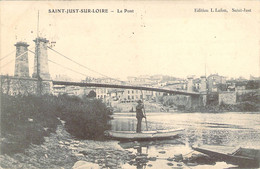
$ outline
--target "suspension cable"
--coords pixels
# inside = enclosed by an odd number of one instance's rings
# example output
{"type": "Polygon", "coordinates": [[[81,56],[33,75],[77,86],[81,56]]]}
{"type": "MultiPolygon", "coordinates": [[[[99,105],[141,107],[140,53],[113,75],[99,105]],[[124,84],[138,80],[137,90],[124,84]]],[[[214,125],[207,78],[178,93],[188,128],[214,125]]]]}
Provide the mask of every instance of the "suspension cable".
{"type": "Polygon", "coordinates": [[[74,70],[70,68],[57,63],[53,61],[48,59],[49,62],[56,64],[60,66],[73,72],[76,73],[80,74],[84,76],[88,76],[87,75],[74,70]]]}
{"type": "Polygon", "coordinates": [[[111,79],[121,82],[125,82],[108,76],[98,72],[83,65],[73,60],[68,57],[53,49],[49,47],[46,48],[48,48],[55,52],[56,53],[71,61],[76,64],[84,68],[96,73],[100,75],[108,78],[111,79]]]}
{"type": "MultiPolygon", "coordinates": [[[[83,73],[81,73],[70,68],[62,65],[49,59],[48,60],[48,61],[57,65],[64,68],[69,70],[75,73],[77,73],[84,76],[89,76],[83,73]]],[[[36,53],[30,50],[29,51],[35,54],[36,53]]]]}
{"type": "Polygon", "coordinates": [[[16,59],[12,59],[12,60],[6,63],[5,65],[1,66],[1,68],[2,68],[8,65],[14,61],[16,59]]]}
{"type": "MultiPolygon", "coordinates": [[[[34,48],[32,47],[28,49],[28,51],[26,51],[16,57],[7,63],[0,67],[2,68],[8,65],[16,59],[20,58],[21,56],[29,51],[33,53],[36,54],[29,49],[34,48]]],[[[8,57],[6,56],[0,59],[0,60],[5,59],[3,58],[8,57]]],[[[14,51],[8,54],[9,55],[14,52],[14,51]]]]}
{"type": "Polygon", "coordinates": [[[1,58],[0,57],[0,61],[4,59],[14,53],[16,50],[13,51],[5,56],[1,58]]]}
{"type": "Polygon", "coordinates": [[[21,56],[28,52],[29,51],[26,51],[24,52],[18,56],[7,63],[4,65],[0,67],[2,68],[6,66],[12,62],[16,59],[20,58],[21,56]]]}
{"type": "MultiPolygon", "coordinates": [[[[88,76],[87,75],[74,70],[70,68],[57,63],[58,62],[51,61],[53,60],[48,59],[49,62],[56,64],[59,66],[60,66],[73,72],[76,73],[80,74],[84,76],[88,76]]],[[[34,52],[30,50],[29,49],[30,52],[35,54],[35,52],[34,52]]]]}

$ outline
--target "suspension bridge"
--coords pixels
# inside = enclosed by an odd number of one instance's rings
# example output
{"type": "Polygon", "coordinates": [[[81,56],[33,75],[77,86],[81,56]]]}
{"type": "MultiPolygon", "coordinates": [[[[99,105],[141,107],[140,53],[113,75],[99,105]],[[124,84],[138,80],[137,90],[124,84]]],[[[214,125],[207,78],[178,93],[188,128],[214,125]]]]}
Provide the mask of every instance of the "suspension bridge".
{"type": "MultiPolygon", "coordinates": [[[[1,75],[1,92],[14,95],[19,94],[35,94],[39,95],[51,93],[51,88],[56,85],[70,86],[89,87],[104,88],[127,89],[160,92],[171,95],[180,95],[191,96],[193,102],[201,102],[201,97],[206,94],[198,92],[166,89],[157,87],[150,87],[138,85],[138,86],[130,84],[130,83],[113,78],[106,75],[88,67],[54,49],[47,45],[49,41],[44,38],[39,38],[39,37],[34,40],[35,44],[35,52],[31,50],[31,48],[28,49],[28,44],[24,42],[18,42],[15,44],[16,48],[16,56],[10,61],[0,67],[3,69],[15,61],[15,71],[14,76],[1,75]],[[86,73],[77,71],[73,69],[69,66],[63,65],[54,61],[49,59],[47,50],[52,52],[78,66],[102,76],[103,77],[111,79],[114,83],[106,83],[86,82],[82,82],[60,81],[52,80],[49,71],[48,63],[51,63],[70,71],[86,77],[88,76],[86,73]],[[32,77],[29,75],[28,60],[28,52],[34,53],[34,71],[32,77]]],[[[0,58],[0,62],[1,61],[9,57],[13,57],[15,50],[4,57],[0,58]]]]}

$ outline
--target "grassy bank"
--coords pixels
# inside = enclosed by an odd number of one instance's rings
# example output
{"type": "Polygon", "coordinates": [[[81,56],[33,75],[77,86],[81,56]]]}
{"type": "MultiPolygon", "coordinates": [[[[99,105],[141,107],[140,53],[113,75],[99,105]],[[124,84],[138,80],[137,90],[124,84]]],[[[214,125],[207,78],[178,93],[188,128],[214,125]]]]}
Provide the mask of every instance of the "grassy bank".
{"type": "Polygon", "coordinates": [[[82,99],[77,97],[65,96],[48,96],[48,95],[39,97],[35,96],[10,96],[2,94],[1,99],[1,154],[13,154],[18,152],[22,152],[32,144],[43,144],[45,136],[49,136],[51,133],[56,131],[57,126],[60,122],[59,118],[65,121],[65,127],[68,132],[75,137],[81,139],[98,139],[102,138],[104,130],[108,130],[110,126],[107,124],[110,112],[100,100],[86,98],[82,99]]]}

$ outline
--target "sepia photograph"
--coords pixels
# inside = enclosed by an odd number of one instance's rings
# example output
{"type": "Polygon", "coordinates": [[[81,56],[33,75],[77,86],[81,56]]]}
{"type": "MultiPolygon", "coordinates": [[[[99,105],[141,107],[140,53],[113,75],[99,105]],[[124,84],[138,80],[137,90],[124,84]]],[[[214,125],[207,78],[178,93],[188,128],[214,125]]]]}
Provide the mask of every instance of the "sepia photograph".
{"type": "Polygon", "coordinates": [[[131,0],[90,1],[86,0],[72,1],[61,0],[57,1],[14,1],[2,0],[0,4],[0,146],[0,169],[116,169],[205,169],[260,168],[260,0],[194,0],[151,0],[131,0]]]}

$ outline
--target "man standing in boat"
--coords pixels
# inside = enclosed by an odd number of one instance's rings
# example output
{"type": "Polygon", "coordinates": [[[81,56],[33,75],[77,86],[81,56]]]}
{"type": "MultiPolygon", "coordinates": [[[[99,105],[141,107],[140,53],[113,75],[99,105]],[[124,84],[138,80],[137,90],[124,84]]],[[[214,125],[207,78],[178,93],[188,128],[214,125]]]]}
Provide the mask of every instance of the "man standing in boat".
{"type": "Polygon", "coordinates": [[[136,131],[137,133],[141,133],[141,130],[142,118],[146,118],[143,113],[143,110],[141,110],[145,107],[144,106],[141,100],[138,100],[137,104],[138,102],[138,105],[136,107],[136,111],[137,125],[136,131]]]}

